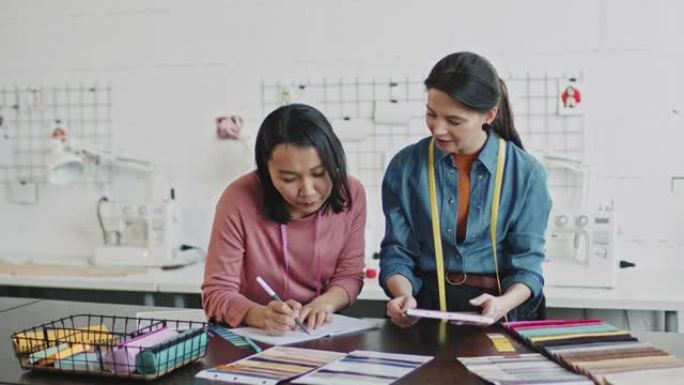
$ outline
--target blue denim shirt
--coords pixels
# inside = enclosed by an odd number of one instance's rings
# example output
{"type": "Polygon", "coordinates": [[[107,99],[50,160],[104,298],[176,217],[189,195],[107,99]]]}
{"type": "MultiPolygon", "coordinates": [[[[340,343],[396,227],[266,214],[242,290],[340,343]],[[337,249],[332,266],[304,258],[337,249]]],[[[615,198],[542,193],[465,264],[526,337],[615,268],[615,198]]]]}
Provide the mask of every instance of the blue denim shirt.
{"type": "MultiPolygon", "coordinates": [[[[382,186],[383,208],[386,220],[386,230],[380,253],[380,284],[391,298],[386,282],[391,275],[402,274],[412,283],[414,297],[422,287],[421,272],[436,272],[427,176],[428,150],[431,136],[401,150],[391,161],[386,171],[382,186]]],[[[551,201],[546,182],[546,171],[533,157],[510,142],[505,142],[507,147],[497,230],[497,256],[503,291],[518,281],[530,288],[533,298],[539,298],[543,288],[542,263],[544,256],[544,235],[551,207],[551,201]]],[[[499,136],[492,131],[471,169],[470,200],[465,240],[457,245],[458,172],[451,156],[435,148],[435,176],[445,270],[478,274],[496,274],[491,248],[490,219],[498,150],[499,136]]]]}

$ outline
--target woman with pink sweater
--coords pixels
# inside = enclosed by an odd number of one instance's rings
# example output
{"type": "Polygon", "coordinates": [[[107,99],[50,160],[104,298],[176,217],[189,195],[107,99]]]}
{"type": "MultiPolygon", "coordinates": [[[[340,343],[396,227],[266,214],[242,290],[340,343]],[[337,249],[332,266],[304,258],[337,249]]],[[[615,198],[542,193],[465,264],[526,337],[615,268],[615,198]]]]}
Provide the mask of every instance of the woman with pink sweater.
{"type": "Polygon", "coordinates": [[[324,115],[310,105],[292,104],[277,109],[266,117],[259,130],[255,146],[256,170],[240,177],[227,187],[217,204],[202,288],[203,307],[209,317],[232,326],[247,325],[264,329],[270,334],[279,335],[295,327],[296,316],[311,330],[331,320],[331,314],[353,303],[362,288],[364,260],[364,234],[366,218],[366,201],[364,189],[359,181],[347,175],[345,155],[341,144],[324,115]],[[255,279],[261,276],[285,302],[273,301],[255,279]]]}

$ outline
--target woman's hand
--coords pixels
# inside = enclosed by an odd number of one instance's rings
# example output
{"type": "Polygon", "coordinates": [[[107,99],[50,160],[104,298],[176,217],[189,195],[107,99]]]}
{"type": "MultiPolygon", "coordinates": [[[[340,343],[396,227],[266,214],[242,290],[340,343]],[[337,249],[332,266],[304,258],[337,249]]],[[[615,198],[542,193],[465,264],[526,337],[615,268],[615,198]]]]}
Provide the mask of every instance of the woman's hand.
{"type": "Polygon", "coordinates": [[[532,294],[529,288],[525,285],[521,283],[515,283],[511,286],[510,286],[502,296],[494,296],[486,293],[472,299],[468,302],[474,306],[478,306],[482,307],[481,314],[495,319],[495,322],[526,301],[532,294]]]}
{"type": "Polygon", "coordinates": [[[387,303],[387,314],[393,323],[401,327],[406,327],[414,325],[418,320],[418,318],[409,316],[406,314],[406,310],[417,307],[417,303],[414,297],[409,295],[403,295],[394,298],[387,303]]]}
{"type": "Polygon", "coordinates": [[[474,306],[479,306],[482,308],[481,313],[484,316],[490,317],[497,321],[504,316],[512,309],[507,306],[506,300],[502,297],[494,296],[490,294],[484,293],[470,300],[469,303],[474,306]]]}
{"type": "Polygon", "coordinates": [[[300,314],[302,323],[303,321],[309,330],[315,330],[324,324],[332,321],[332,315],[334,311],[334,305],[323,296],[320,296],[315,299],[303,307],[300,314]]]}
{"type": "Polygon", "coordinates": [[[267,334],[277,336],[282,335],[288,330],[293,330],[296,326],[295,320],[302,308],[301,304],[293,300],[289,300],[284,303],[273,301],[269,302],[267,306],[258,305],[250,308],[245,317],[245,321],[247,325],[263,329],[265,330],[267,334]]]}

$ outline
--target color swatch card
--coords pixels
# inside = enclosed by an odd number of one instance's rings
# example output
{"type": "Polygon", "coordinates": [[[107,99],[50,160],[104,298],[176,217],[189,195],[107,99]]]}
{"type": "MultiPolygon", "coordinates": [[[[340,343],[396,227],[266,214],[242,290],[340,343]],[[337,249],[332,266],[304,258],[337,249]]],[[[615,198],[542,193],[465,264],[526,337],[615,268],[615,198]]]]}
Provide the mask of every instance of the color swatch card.
{"type": "Polygon", "coordinates": [[[350,353],[338,360],[330,363],[312,372],[292,381],[293,384],[323,385],[379,385],[390,384],[415,370],[434,357],[427,356],[387,353],[357,350],[350,353]]]}
{"type": "Polygon", "coordinates": [[[435,310],[417,309],[407,309],[407,315],[415,317],[447,320],[452,322],[476,325],[487,326],[495,322],[493,318],[470,312],[448,312],[435,310]]]}
{"type": "Polygon", "coordinates": [[[490,340],[494,346],[496,350],[500,353],[507,354],[515,354],[516,351],[510,340],[504,335],[499,333],[488,333],[487,336],[490,340]]]}
{"type": "Polygon", "coordinates": [[[342,353],[309,349],[282,347],[278,346],[229,364],[224,365],[211,369],[201,371],[195,376],[199,378],[251,385],[271,385],[303,374],[346,356],[342,353]]]}
{"type": "Polygon", "coordinates": [[[371,329],[377,327],[376,323],[371,321],[345,316],[337,314],[333,314],[332,321],[312,331],[310,335],[298,329],[288,331],[282,336],[272,336],[267,334],[264,330],[251,327],[244,327],[231,329],[235,334],[268,344],[273,345],[284,345],[302,342],[316,339],[324,337],[329,337],[371,329]]]}
{"type": "Polygon", "coordinates": [[[537,353],[499,356],[461,357],[457,358],[468,370],[484,380],[496,385],[544,384],[565,385],[593,385],[592,381],[587,377],[568,371],[553,361],[537,353]]]}
{"type": "Polygon", "coordinates": [[[251,339],[244,337],[238,335],[232,332],[232,329],[225,327],[217,325],[212,325],[209,329],[211,334],[216,335],[222,338],[233,345],[240,348],[244,347],[248,347],[252,349],[257,353],[262,351],[261,347],[254,343],[251,339]]]}

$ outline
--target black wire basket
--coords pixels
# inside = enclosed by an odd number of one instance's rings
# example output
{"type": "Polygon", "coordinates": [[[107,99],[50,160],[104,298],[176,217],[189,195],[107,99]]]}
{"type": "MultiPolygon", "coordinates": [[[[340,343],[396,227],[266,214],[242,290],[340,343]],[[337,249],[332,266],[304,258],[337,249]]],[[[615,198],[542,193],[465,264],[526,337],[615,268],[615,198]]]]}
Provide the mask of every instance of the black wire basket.
{"type": "Polygon", "coordinates": [[[13,333],[11,337],[15,353],[23,369],[151,380],[162,376],[174,370],[197,360],[206,354],[208,336],[207,332],[208,324],[204,322],[156,319],[84,314],[78,314],[56,320],[13,333]]]}

